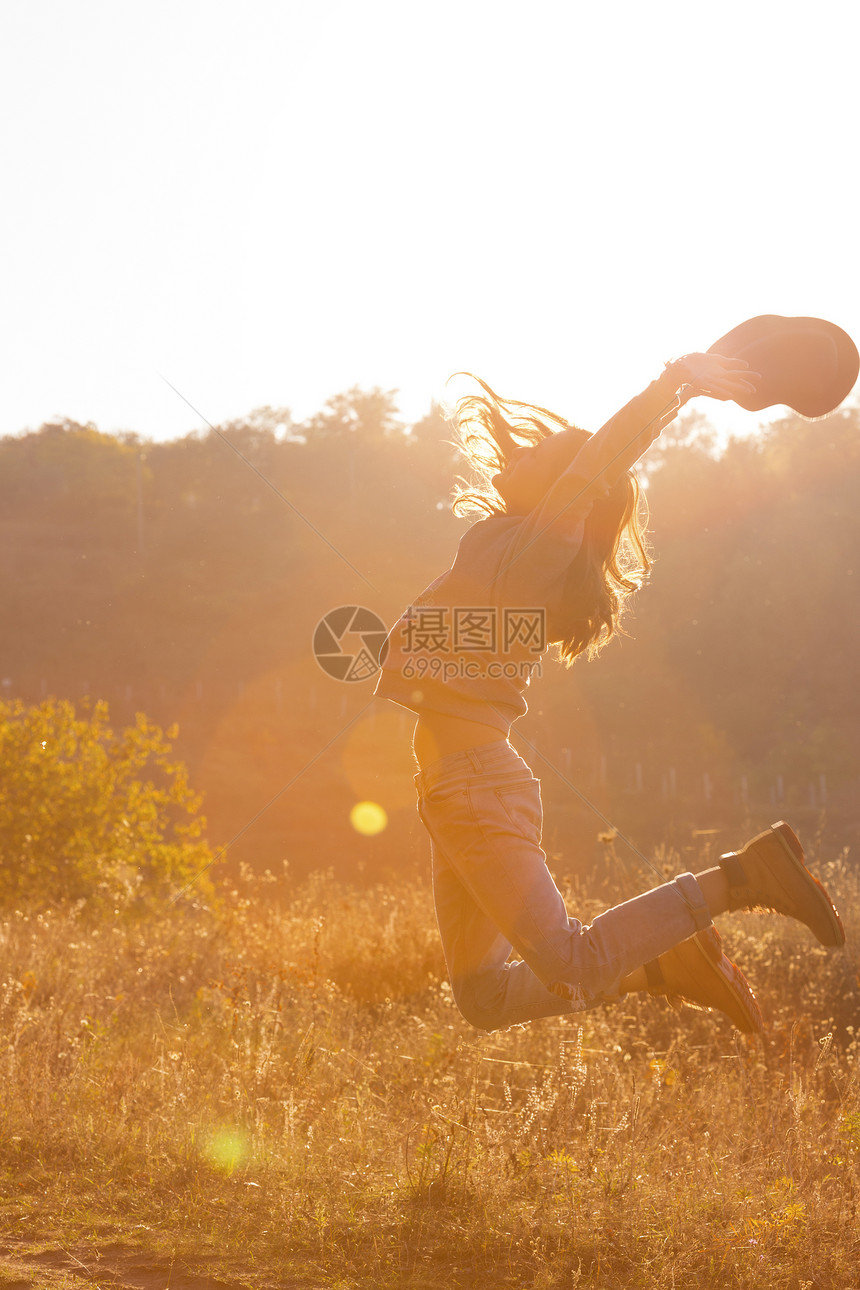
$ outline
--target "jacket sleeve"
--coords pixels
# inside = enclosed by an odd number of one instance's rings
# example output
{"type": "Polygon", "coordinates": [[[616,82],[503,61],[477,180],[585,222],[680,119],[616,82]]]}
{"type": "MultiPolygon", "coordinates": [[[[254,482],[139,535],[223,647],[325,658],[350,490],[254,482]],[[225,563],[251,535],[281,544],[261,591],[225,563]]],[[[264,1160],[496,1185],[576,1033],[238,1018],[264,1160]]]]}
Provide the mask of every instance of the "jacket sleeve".
{"type": "Polygon", "coordinates": [[[587,441],[568,470],[549,494],[543,506],[551,502],[557,492],[562,499],[565,493],[565,475],[571,474],[597,490],[595,495],[605,494],[633,465],[659,435],[662,429],[674,419],[681,405],[679,394],[681,383],[678,376],[668,370],[632,399],[587,441]]]}

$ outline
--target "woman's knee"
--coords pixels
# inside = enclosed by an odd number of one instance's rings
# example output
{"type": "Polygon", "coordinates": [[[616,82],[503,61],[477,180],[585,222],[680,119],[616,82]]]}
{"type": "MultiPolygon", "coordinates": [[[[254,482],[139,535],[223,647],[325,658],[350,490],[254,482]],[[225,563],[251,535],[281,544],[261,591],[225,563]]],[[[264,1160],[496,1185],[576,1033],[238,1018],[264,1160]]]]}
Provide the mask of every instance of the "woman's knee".
{"type": "Polygon", "coordinates": [[[502,1002],[492,982],[478,975],[452,980],[452,990],[455,1004],[466,1021],[476,1029],[490,1032],[504,1027],[505,1023],[502,1017],[502,1002]]]}

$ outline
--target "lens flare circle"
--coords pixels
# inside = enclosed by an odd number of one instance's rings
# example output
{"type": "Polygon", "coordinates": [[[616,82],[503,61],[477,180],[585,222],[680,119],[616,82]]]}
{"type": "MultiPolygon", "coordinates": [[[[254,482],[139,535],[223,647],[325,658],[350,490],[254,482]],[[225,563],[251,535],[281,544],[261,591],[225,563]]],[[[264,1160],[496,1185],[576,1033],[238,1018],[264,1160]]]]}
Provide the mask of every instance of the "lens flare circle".
{"type": "Polygon", "coordinates": [[[366,836],[373,836],[383,831],[387,827],[388,818],[385,809],[377,803],[370,801],[362,801],[355,804],[350,813],[350,822],[353,828],[359,833],[366,836]]]}
{"type": "Polygon", "coordinates": [[[238,1128],[223,1126],[214,1129],[209,1133],[203,1145],[203,1155],[212,1168],[229,1176],[239,1167],[246,1162],[250,1155],[250,1142],[247,1134],[238,1128]]]}

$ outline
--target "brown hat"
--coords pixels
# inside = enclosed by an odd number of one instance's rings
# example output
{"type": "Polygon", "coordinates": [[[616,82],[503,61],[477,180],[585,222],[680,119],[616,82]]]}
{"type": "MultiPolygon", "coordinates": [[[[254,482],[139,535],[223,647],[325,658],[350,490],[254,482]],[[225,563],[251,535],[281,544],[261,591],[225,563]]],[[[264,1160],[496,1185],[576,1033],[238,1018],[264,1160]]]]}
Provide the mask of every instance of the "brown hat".
{"type": "Polygon", "coordinates": [[[756,392],[735,400],[742,407],[753,412],[781,403],[807,418],[822,417],[833,411],[851,391],[860,370],[860,355],[851,337],[837,325],[819,318],[761,315],[743,322],[711,345],[708,352],[746,360],[751,370],[762,374],[756,392]]]}

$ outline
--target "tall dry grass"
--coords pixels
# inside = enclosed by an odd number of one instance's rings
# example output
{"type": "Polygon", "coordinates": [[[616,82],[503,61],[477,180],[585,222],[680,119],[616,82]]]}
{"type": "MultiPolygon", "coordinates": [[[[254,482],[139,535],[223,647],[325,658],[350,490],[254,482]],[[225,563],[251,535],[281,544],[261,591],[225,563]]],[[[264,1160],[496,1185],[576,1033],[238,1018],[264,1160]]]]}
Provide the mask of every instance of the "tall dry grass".
{"type": "MultiPolygon", "coordinates": [[[[756,986],[769,1027],[764,1043],[738,1038],[721,1018],[634,996],[608,1009],[492,1035],[474,1033],[452,1008],[425,882],[415,879],[369,890],[349,889],[324,873],[293,893],[286,877],[248,881],[213,909],[178,906],[153,919],[88,921],[85,911],[7,912],[0,928],[0,1057],[3,1182],[0,1228],[7,1241],[90,1249],[119,1244],[186,1259],[245,1286],[611,1288],[703,1286],[838,1290],[859,1284],[860,1115],[857,875],[843,859],[822,866],[847,920],[849,948],[828,952],[784,919],[735,915],[720,922],[726,941],[756,986]]],[[[607,903],[597,881],[570,894],[585,915],[607,903]]]]}

